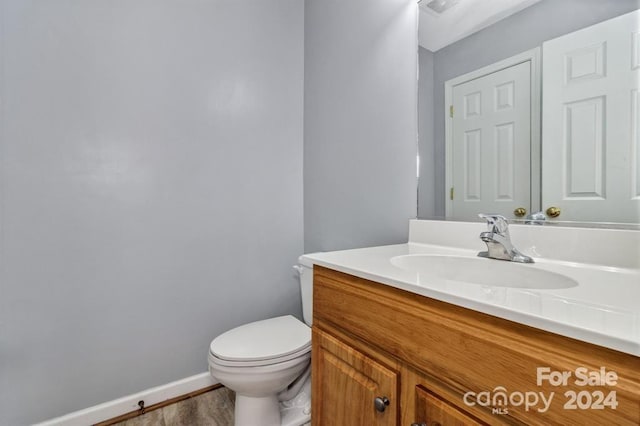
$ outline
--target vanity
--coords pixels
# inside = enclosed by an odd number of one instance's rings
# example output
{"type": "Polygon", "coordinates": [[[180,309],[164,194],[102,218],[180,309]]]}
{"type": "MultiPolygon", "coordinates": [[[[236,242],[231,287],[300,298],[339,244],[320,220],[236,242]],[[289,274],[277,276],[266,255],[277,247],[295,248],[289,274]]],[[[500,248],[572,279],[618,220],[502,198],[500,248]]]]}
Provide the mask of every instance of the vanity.
{"type": "Polygon", "coordinates": [[[432,425],[519,424],[640,424],[640,232],[610,230],[527,226],[511,226],[512,241],[526,254],[535,258],[535,264],[521,264],[476,257],[485,246],[477,237],[484,229],[484,224],[411,220],[409,243],[397,245],[306,255],[300,259],[314,265],[313,380],[313,425],[432,425]]]}
{"type": "MultiPolygon", "coordinates": [[[[608,11],[616,2],[574,15],[601,17],[601,22],[578,25],[557,12],[558,2],[539,2],[536,13],[514,15],[445,48],[420,49],[418,111],[426,131],[420,131],[418,216],[474,221],[480,212],[494,212],[524,224],[509,226],[516,252],[486,229],[483,223],[413,220],[407,244],[304,255],[300,261],[314,266],[313,379],[313,424],[317,426],[344,425],[438,425],[515,424],[640,425],[640,233],[638,225],[640,206],[640,113],[640,26],[640,10],[608,11]],[[580,221],[596,228],[560,227],[558,221],[580,221]],[[531,28],[525,44],[503,34],[516,34],[531,28]],[[477,257],[486,249],[491,254],[511,261],[477,257]],[[634,226],[634,230],[597,228],[634,226]],[[524,225],[537,221],[545,226],[524,225]]],[[[422,26],[420,40],[436,40],[449,29],[422,26]]],[[[421,2],[421,9],[444,2],[421,2]]],[[[326,209],[332,214],[338,203],[326,209]]]]}

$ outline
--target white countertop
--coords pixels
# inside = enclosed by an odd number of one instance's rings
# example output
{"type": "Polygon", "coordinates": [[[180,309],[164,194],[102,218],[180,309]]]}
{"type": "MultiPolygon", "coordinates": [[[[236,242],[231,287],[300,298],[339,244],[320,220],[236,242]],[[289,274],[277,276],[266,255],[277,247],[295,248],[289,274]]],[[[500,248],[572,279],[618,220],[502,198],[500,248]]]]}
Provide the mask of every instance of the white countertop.
{"type": "MultiPolygon", "coordinates": [[[[390,260],[397,256],[422,254],[431,255],[447,255],[477,258],[478,249],[484,249],[484,244],[466,243],[454,247],[424,243],[429,239],[440,242],[443,236],[430,233],[438,226],[442,232],[455,225],[444,225],[431,221],[412,221],[410,243],[303,255],[300,261],[322,266],[421,295],[572,338],[640,356],[640,269],[636,265],[640,260],[634,257],[640,248],[635,245],[640,234],[619,234],[589,230],[583,235],[580,230],[564,235],[565,241],[555,241],[555,245],[578,243],[586,236],[589,241],[596,239],[598,244],[586,258],[593,259],[595,250],[611,251],[607,244],[620,242],[616,239],[623,235],[631,242],[631,246],[617,247],[633,251],[625,260],[622,255],[616,264],[581,263],[575,260],[582,253],[577,249],[564,259],[553,259],[534,255],[540,251],[545,252],[545,241],[538,241],[534,246],[520,233],[521,247],[516,242],[517,232],[512,232],[512,241],[525,253],[533,256],[536,263],[521,266],[558,273],[577,281],[577,286],[559,289],[523,289],[507,287],[496,287],[434,279],[430,275],[407,271],[393,265],[390,260]],[[474,244],[473,248],[459,247],[474,244]]],[[[482,224],[462,223],[461,232],[483,230],[482,224]]],[[[540,232],[549,234],[549,230],[532,232],[529,225],[524,231],[534,233],[533,239],[542,239],[540,232]]],[[[503,262],[493,259],[477,259],[488,262],[503,262]]]]}

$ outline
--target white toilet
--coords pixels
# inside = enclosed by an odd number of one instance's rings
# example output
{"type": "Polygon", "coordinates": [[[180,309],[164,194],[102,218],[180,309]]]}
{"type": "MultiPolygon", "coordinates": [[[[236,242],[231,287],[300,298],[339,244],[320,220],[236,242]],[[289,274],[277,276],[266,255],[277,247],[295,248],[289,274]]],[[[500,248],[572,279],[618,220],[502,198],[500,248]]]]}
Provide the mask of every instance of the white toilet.
{"type": "Polygon", "coordinates": [[[235,426],[302,426],[310,421],[311,396],[310,375],[312,304],[312,283],[313,277],[311,265],[295,266],[299,273],[301,289],[304,323],[290,315],[249,323],[230,330],[217,337],[211,342],[208,360],[210,374],[218,381],[236,393],[235,410],[235,426]]]}

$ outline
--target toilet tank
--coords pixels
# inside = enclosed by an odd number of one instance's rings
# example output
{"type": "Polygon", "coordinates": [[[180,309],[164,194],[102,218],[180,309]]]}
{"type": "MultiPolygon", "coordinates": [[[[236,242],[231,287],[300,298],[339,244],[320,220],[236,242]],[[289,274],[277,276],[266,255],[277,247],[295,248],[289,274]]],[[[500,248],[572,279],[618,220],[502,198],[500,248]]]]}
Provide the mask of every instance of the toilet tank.
{"type": "Polygon", "coordinates": [[[298,271],[301,289],[302,309],[304,322],[309,326],[312,326],[313,299],[313,264],[301,257],[299,260],[299,264],[294,268],[298,271]]]}

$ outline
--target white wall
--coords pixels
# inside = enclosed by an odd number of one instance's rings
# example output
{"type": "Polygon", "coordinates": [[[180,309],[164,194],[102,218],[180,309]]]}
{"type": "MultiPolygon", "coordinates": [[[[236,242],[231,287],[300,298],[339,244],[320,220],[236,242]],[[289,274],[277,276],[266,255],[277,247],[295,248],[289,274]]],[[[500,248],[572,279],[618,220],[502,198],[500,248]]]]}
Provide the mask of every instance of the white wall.
{"type": "Polygon", "coordinates": [[[285,313],[300,314],[299,288],[291,267],[303,249],[302,199],[303,5],[302,0],[56,0],[0,0],[1,32],[0,251],[0,424],[15,426],[43,420],[207,370],[207,347],[214,335],[244,322],[285,313]]]}
{"type": "Polygon", "coordinates": [[[417,4],[415,0],[305,0],[305,106],[304,123],[305,149],[304,154],[305,252],[322,251],[407,241],[408,219],[416,215],[417,87],[417,4]]]}

